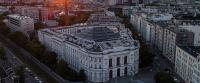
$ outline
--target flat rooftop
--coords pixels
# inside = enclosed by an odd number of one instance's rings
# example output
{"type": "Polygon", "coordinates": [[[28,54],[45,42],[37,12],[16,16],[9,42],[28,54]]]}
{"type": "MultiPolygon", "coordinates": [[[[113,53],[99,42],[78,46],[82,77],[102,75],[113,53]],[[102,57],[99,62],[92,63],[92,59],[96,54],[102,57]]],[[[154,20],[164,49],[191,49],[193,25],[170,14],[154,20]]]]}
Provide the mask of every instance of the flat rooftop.
{"type": "Polygon", "coordinates": [[[178,46],[181,48],[185,51],[190,54],[194,57],[198,57],[196,56],[200,55],[200,46],[178,46]]]}

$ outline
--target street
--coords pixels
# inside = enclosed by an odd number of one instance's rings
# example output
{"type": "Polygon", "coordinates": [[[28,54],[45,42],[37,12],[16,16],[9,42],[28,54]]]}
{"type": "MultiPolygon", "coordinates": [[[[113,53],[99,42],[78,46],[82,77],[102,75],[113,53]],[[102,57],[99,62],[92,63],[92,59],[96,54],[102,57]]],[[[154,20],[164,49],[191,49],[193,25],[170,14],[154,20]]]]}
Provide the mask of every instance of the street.
{"type": "MultiPolygon", "coordinates": [[[[8,76],[5,80],[6,83],[13,83],[14,81],[15,76],[16,76],[14,71],[16,70],[14,69],[17,69],[22,66],[25,66],[23,62],[16,57],[7,47],[4,47],[4,50],[6,54],[7,60],[8,61],[1,61],[2,63],[2,67],[7,74],[8,76]]],[[[25,72],[27,72],[25,69],[24,73],[25,77],[25,82],[28,83],[38,83],[38,81],[32,76],[28,73],[25,72]]],[[[32,71],[31,73],[33,73],[32,71]]]]}
{"type": "Polygon", "coordinates": [[[48,67],[42,63],[34,57],[28,52],[24,49],[18,46],[7,38],[3,37],[5,36],[0,35],[1,40],[0,40],[2,43],[3,44],[11,51],[15,53],[17,52],[17,54],[15,55],[19,55],[21,56],[17,56],[20,60],[30,67],[31,70],[34,70],[32,71],[42,79],[40,80],[42,80],[46,83],[50,83],[48,82],[55,83],[80,83],[78,82],[71,82],[64,79],[58,75],[52,70],[48,67]]]}
{"type": "Polygon", "coordinates": [[[6,46],[6,47],[17,55],[18,55],[17,57],[24,62],[24,63],[30,67],[30,69],[33,69],[36,74],[43,80],[45,81],[43,82],[49,82],[58,83],[62,83],[66,81],[64,80],[59,79],[57,75],[48,68],[48,67],[41,63],[39,61],[26,51],[20,47],[15,44],[7,38],[5,38],[5,37],[1,35],[0,38],[1,38],[0,42],[1,40],[2,44],[6,46]],[[18,54],[15,53],[17,52],[18,54]],[[56,80],[58,81],[55,81],[56,80]]]}

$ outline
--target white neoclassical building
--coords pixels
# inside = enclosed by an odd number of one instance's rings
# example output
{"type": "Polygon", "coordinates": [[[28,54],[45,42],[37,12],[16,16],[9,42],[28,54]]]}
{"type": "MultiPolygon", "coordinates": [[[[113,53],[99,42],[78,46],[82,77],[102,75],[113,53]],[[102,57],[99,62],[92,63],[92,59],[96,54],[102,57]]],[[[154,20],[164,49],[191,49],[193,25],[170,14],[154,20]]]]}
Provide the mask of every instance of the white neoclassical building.
{"type": "Polygon", "coordinates": [[[79,69],[84,69],[88,77],[88,80],[94,82],[104,82],[110,80],[110,79],[119,77],[123,76],[134,75],[138,72],[139,64],[139,48],[140,46],[138,41],[134,40],[131,36],[131,32],[127,29],[121,26],[116,24],[117,25],[75,25],[64,27],[40,30],[38,33],[39,41],[43,44],[50,50],[56,52],[59,56],[59,58],[61,58],[65,60],[70,66],[71,67],[77,71],[81,70],[79,69]]]}

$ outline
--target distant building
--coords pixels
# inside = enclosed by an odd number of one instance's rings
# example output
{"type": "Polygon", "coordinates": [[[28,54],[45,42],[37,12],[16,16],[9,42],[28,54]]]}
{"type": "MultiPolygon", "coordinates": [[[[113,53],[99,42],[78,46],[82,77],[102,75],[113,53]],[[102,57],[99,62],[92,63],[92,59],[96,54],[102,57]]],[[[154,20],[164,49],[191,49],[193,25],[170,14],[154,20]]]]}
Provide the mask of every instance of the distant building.
{"type": "Polygon", "coordinates": [[[171,27],[169,27],[164,29],[163,44],[163,55],[169,60],[173,63],[175,62],[176,49],[176,45],[183,46],[193,46],[194,37],[194,33],[185,29],[182,29],[175,26],[171,27]]]}
{"type": "Polygon", "coordinates": [[[34,20],[31,18],[26,16],[22,16],[15,14],[11,15],[8,15],[8,24],[7,22],[8,27],[12,30],[10,31],[18,31],[22,32],[26,35],[28,36],[30,34],[28,33],[34,30],[34,20]]]}
{"type": "MultiPolygon", "coordinates": [[[[151,50],[151,52],[157,55],[162,55],[168,59],[172,64],[172,66],[175,65],[175,72],[187,83],[199,83],[199,73],[197,68],[199,68],[197,65],[193,67],[194,64],[198,64],[197,61],[197,57],[199,56],[200,52],[199,48],[200,42],[200,25],[200,20],[199,9],[197,5],[179,5],[173,6],[169,5],[157,6],[160,4],[154,4],[154,6],[150,5],[145,6],[139,6],[139,7],[136,12],[132,14],[130,18],[130,22],[134,27],[134,28],[138,33],[141,38],[150,46],[151,50]],[[195,74],[194,72],[195,69],[195,74]]],[[[167,0],[167,1],[160,0],[161,2],[168,3],[174,3],[174,1],[167,0]]],[[[123,10],[124,15],[128,15],[126,8],[124,12],[123,10]]]]}
{"type": "Polygon", "coordinates": [[[117,4],[117,0],[107,0],[107,4],[110,5],[116,5],[117,4]]]}
{"type": "Polygon", "coordinates": [[[26,16],[30,17],[34,19],[34,22],[43,21],[47,21],[48,20],[51,13],[50,12],[48,8],[44,7],[38,7],[24,6],[17,6],[15,9],[15,13],[25,16],[26,16]]]}
{"type": "Polygon", "coordinates": [[[199,36],[200,32],[200,21],[195,21],[197,22],[193,21],[184,21],[186,22],[181,22],[183,23],[178,26],[185,29],[186,29],[194,33],[194,46],[200,46],[200,34],[199,36]]]}
{"type": "Polygon", "coordinates": [[[196,82],[198,83],[198,79],[196,79],[200,77],[195,75],[199,75],[198,74],[197,70],[196,72],[197,68],[196,70],[197,65],[193,65],[198,63],[198,59],[200,51],[200,48],[198,47],[193,47],[177,46],[176,48],[176,52],[175,67],[175,72],[187,83],[196,83],[196,82]],[[195,82],[192,82],[192,78],[193,80],[195,82]]]}
{"type": "Polygon", "coordinates": [[[139,7],[135,6],[126,6],[122,7],[122,12],[124,16],[130,16],[138,11],[139,7]]]}
{"type": "Polygon", "coordinates": [[[104,11],[106,12],[97,12],[93,14],[91,14],[86,23],[90,25],[97,25],[106,24],[110,24],[113,23],[111,24],[116,23],[120,23],[120,22],[122,19],[118,17],[115,16],[115,13],[108,11],[104,11]]]}
{"type": "Polygon", "coordinates": [[[4,13],[5,12],[9,12],[9,8],[1,6],[0,7],[0,14],[4,13]]]}
{"type": "Polygon", "coordinates": [[[137,31],[144,40],[145,42],[151,46],[152,50],[156,51],[156,54],[159,53],[164,55],[167,59],[173,63],[174,63],[175,59],[175,55],[176,49],[175,50],[176,45],[185,46],[198,46],[198,40],[200,39],[198,33],[199,35],[199,22],[187,21],[189,22],[180,22],[180,20],[172,20],[173,16],[174,15],[165,13],[163,14],[158,14],[151,11],[148,11],[140,10],[144,12],[140,13],[136,13],[132,15],[131,14],[131,19],[130,21],[133,25],[137,31]]]}
{"type": "Polygon", "coordinates": [[[200,83],[200,55],[198,55],[197,57],[197,61],[198,62],[194,63],[193,68],[192,81],[192,83],[200,83]]]}

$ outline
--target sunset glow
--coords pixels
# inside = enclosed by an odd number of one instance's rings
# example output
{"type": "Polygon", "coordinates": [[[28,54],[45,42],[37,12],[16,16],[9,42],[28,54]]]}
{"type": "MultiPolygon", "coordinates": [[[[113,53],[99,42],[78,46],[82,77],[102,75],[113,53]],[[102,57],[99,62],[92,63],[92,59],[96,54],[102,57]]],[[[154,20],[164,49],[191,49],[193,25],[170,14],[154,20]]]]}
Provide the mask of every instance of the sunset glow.
{"type": "Polygon", "coordinates": [[[52,3],[63,4],[65,3],[65,1],[69,2],[71,0],[56,0],[52,3]]]}

